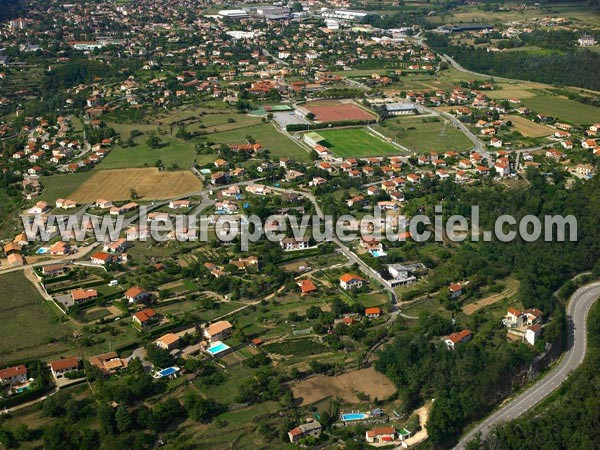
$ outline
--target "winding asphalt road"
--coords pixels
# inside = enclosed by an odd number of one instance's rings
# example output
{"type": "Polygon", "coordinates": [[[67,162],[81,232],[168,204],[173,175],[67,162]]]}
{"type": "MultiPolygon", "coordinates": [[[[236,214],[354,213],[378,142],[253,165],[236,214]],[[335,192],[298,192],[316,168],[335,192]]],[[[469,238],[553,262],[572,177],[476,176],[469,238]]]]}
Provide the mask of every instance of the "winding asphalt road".
{"type": "Polygon", "coordinates": [[[560,361],[549,373],[528,389],[478,424],[463,437],[454,448],[458,450],[464,449],[468,443],[480,432],[483,439],[498,424],[515,419],[525,413],[556,390],[583,361],[586,353],[587,343],[587,316],[593,304],[600,296],[600,283],[592,283],[577,290],[572,296],[567,309],[567,317],[569,330],[567,350],[562,357],[560,361]]]}

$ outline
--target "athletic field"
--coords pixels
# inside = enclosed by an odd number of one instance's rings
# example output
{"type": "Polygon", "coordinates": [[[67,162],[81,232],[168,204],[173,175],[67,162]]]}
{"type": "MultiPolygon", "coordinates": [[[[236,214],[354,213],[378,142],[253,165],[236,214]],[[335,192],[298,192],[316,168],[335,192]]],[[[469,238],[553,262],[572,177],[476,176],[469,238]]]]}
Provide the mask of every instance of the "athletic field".
{"type": "Polygon", "coordinates": [[[318,134],[325,138],[327,145],[334,154],[341,157],[358,157],[381,156],[402,153],[399,149],[387,142],[385,142],[370,134],[363,128],[347,128],[349,129],[329,130],[318,130],[318,134]]]}

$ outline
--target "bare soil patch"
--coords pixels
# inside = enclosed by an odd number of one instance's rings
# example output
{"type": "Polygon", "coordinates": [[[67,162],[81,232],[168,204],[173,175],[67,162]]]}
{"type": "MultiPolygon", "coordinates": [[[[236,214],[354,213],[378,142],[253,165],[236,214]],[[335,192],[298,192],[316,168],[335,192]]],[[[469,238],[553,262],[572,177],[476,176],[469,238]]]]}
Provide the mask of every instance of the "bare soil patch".
{"type": "Polygon", "coordinates": [[[378,372],[372,367],[371,368],[356,370],[334,377],[319,375],[302,381],[292,386],[293,397],[302,399],[302,405],[310,404],[328,397],[340,397],[345,403],[360,403],[361,401],[356,394],[361,393],[368,395],[371,400],[378,399],[385,399],[396,392],[396,388],[392,382],[384,375],[378,372]]]}

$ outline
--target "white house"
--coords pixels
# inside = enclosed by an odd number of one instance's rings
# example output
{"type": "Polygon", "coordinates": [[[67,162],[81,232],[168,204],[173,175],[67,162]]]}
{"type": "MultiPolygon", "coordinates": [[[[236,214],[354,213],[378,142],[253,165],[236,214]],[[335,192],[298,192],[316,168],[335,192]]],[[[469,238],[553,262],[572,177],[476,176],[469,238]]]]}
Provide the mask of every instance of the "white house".
{"type": "Polygon", "coordinates": [[[524,314],[520,311],[513,308],[509,308],[506,315],[502,320],[503,325],[508,328],[513,328],[518,327],[523,325],[526,319],[524,314]]]}
{"type": "Polygon", "coordinates": [[[392,427],[381,427],[366,431],[365,439],[369,443],[380,443],[391,442],[396,439],[396,430],[392,427]]]}
{"type": "Polygon", "coordinates": [[[526,331],[524,337],[525,341],[531,345],[535,345],[535,344],[537,340],[540,336],[542,331],[542,327],[539,323],[535,325],[529,326],[526,331]]]}
{"type": "Polygon", "coordinates": [[[11,386],[22,383],[27,381],[27,368],[23,365],[19,365],[17,366],[9,367],[5,369],[0,370],[0,385],[10,384],[11,386]]]}
{"type": "Polygon", "coordinates": [[[56,380],[57,379],[62,378],[65,373],[76,371],[79,369],[79,359],[76,357],[68,357],[70,358],[65,358],[55,361],[49,363],[52,374],[56,380]]]}
{"type": "Polygon", "coordinates": [[[309,248],[309,238],[305,236],[304,237],[297,239],[293,237],[284,238],[280,241],[280,245],[284,251],[297,250],[309,248]]]}
{"type": "Polygon", "coordinates": [[[365,280],[361,277],[357,275],[349,273],[346,273],[340,277],[340,287],[345,290],[349,290],[361,288],[365,280]]]}
{"type": "Polygon", "coordinates": [[[444,339],[445,344],[446,344],[448,349],[454,350],[454,349],[457,344],[467,342],[471,340],[472,334],[470,330],[465,329],[451,334],[444,339]]]}

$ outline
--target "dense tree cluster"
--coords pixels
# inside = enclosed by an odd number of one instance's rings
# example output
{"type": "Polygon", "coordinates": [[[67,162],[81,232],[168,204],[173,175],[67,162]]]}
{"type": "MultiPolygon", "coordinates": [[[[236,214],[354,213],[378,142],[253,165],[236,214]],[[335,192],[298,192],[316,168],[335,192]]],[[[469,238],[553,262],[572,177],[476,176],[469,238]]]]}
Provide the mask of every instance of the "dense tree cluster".
{"type": "Polygon", "coordinates": [[[429,33],[426,40],[435,50],[449,55],[454,58],[462,65],[471,70],[497,76],[520,79],[545,83],[575,86],[596,90],[600,90],[600,80],[591,68],[600,66],[600,55],[592,51],[572,49],[568,52],[553,51],[543,52],[524,51],[504,52],[489,52],[486,48],[463,45],[452,45],[447,37],[439,34],[429,33]]]}

